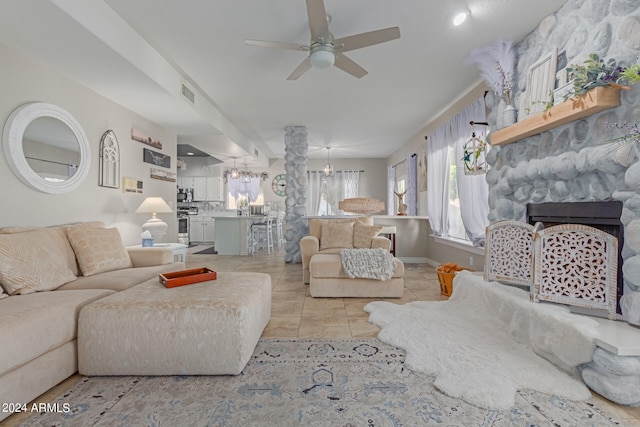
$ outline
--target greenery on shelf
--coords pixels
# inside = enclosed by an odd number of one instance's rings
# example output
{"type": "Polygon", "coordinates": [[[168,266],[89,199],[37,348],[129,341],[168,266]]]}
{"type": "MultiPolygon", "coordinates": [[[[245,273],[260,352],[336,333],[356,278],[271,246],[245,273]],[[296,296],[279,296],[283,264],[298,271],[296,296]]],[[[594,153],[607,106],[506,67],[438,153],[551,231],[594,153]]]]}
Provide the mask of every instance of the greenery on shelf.
{"type": "Polygon", "coordinates": [[[609,86],[616,86],[623,89],[629,89],[623,84],[631,84],[640,83],[640,64],[635,64],[626,68],[617,64],[616,60],[612,58],[606,60],[595,53],[589,54],[589,59],[585,60],[582,65],[571,64],[566,70],[573,79],[574,95],[581,95],[596,87],[609,86]]]}
{"type": "Polygon", "coordinates": [[[528,116],[531,112],[531,107],[532,107],[539,104],[544,106],[544,110],[542,111],[546,111],[548,110],[554,105],[552,101],[533,101],[529,107],[525,107],[525,111],[526,111],[528,116]]]}

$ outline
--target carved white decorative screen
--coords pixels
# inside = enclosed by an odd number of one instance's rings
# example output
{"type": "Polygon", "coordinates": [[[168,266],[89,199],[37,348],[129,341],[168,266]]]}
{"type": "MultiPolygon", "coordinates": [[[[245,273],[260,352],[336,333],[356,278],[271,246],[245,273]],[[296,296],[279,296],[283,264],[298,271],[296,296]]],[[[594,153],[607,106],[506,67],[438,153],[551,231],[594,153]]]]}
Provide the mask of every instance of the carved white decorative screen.
{"type": "Polygon", "coordinates": [[[540,300],[557,302],[592,309],[606,310],[610,319],[616,318],[618,246],[617,238],[596,228],[578,224],[566,224],[551,227],[537,232],[535,239],[535,264],[534,283],[531,294],[532,301],[536,302],[540,300]]]}
{"type": "Polygon", "coordinates": [[[533,245],[535,234],[541,224],[534,226],[523,222],[513,221],[499,221],[489,225],[486,230],[484,280],[489,281],[496,281],[533,286],[533,245]]]}

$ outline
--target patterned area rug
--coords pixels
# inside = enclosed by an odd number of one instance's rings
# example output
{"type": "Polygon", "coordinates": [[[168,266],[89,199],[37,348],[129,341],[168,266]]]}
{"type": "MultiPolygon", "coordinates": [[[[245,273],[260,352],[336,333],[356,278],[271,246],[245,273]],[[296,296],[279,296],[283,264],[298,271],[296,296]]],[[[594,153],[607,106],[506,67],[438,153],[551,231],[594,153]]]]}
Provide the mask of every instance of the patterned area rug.
{"type": "Polygon", "coordinates": [[[431,425],[454,426],[608,426],[621,425],[607,413],[590,402],[575,402],[535,392],[518,392],[515,407],[505,411],[485,410],[443,395],[434,388],[430,379],[407,370],[404,365],[404,351],[375,339],[321,340],[295,340],[265,339],[260,341],[252,358],[239,376],[103,377],[85,377],[53,401],[62,409],[69,403],[69,411],[38,413],[26,420],[23,426],[286,426],[418,426],[431,425]]]}

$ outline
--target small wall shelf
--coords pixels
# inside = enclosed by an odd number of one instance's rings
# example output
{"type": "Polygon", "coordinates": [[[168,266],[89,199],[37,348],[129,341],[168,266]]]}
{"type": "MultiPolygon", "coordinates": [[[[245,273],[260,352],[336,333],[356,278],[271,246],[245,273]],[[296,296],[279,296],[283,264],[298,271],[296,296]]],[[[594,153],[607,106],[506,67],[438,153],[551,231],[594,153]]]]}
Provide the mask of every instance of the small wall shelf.
{"type": "Polygon", "coordinates": [[[620,88],[607,86],[595,88],[585,94],[575,97],[554,106],[547,110],[528,117],[520,122],[494,132],[490,136],[490,142],[492,146],[508,144],[529,137],[594,114],[604,110],[620,106],[620,88]]]}

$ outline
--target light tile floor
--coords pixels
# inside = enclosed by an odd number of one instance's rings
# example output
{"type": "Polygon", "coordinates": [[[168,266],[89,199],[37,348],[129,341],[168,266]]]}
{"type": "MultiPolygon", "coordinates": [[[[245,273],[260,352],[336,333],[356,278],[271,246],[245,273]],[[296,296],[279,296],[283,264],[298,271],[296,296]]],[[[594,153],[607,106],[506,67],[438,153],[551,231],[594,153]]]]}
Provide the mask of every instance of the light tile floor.
{"type": "MultiPolygon", "coordinates": [[[[208,247],[204,245],[187,248],[186,268],[207,267],[216,271],[232,271],[261,272],[270,274],[272,279],[272,317],[262,336],[273,338],[344,338],[375,337],[380,329],[368,322],[368,315],[362,308],[369,302],[380,299],[342,298],[314,298],[310,296],[307,285],[302,283],[302,264],[284,263],[284,252],[279,251],[269,256],[265,251],[251,256],[196,255],[193,253],[208,247]]],[[[387,301],[400,304],[415,301],[424,300],[435,301],[448,299],[440,293],[439,282],[434,268],[424,264],[405,264],[405,292],[402,298],[387,299],[387,301]]],[[[640,408],[623,407],[594,394],[594,398],[601,407],[606,407],[612,412],[627,426],[640,427],[640,408]]],[[[78,373],[35,400],[41,402],[51,401],[60,393],[79,380],[81,376],[78,373]]],[[[29,414],[17,414],[0,423],[0,427],[11,427],[19,425],[29,414]]]]}
{"type": "MultiPolygon", "coordinates": [[[[351,298],[314,298],[309,295],[309,286],[302,283],[302,264],[285,263],[283,250],[276,250],[275,254],[268,255],[264,250],[250,257],[237,256],[191,255],[207,246],[189,247],[186,262],[187,268],[207,267],[217,271],[247,271],[270,273],[272,280],[272,312],[271,319],[262,336],[272,338],[345,338],[376,337],[380,329],[368,322],[368,314],[362,309],[368,302],[383,300],[399,304],[415,301],[438,301],[447,299],[440,291],[440,285],[434,268],[425,264],[405,264],[405,292],[403,298],[375,299],[351,298]]],[[[640,408],[632,408],[620,406],[594,393],[594,397],[601,407],[606,407],[612,412],[627,426],[640,427],[640,408]]]]}

